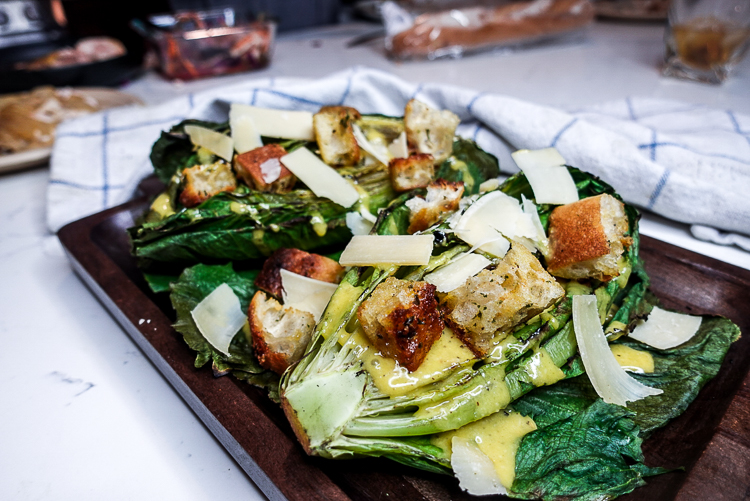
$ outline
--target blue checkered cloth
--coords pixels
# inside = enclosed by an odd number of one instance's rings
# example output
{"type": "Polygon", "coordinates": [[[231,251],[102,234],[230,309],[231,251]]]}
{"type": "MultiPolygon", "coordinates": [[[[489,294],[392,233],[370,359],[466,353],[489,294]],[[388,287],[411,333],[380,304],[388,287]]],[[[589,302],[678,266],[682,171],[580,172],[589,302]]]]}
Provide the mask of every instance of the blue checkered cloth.
{"type": "Polygon", "coordinates": [[[66,223],[128,200],[139,180],[150,173],[149,151],[161,131],[186,118],[224,121],[232,102],[275,108],[316,111],[323,105],[348,105],[362,112],[402,116],[405,103],[414,97],[436,108],[449,109],[462,119],[457,134],[477,141],[479,145],[499,158],[502,171],[508,174],[518,171],[509,154],[516,149],[556,147],[570,164],[595,174],[614,186],[627,202],[671,219],[691,224],[696,237],[750,249],[750,116],[679,102],[635,97],[576,110],[556,109],[505,96],[435,83],[412,84],[379,70],[357,67],[318,80],[260,79],[184,96],[157,106],[111,110],[65,122],[59,127],[51,161],[51,176],[48,192],[48,225],[53,232],[66,223]]]}

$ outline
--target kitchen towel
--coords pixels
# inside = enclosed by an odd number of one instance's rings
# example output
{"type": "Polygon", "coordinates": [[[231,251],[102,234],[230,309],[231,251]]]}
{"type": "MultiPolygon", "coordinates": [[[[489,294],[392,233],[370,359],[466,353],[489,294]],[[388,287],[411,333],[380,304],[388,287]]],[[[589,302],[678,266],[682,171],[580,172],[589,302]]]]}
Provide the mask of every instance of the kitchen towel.
{"type": "Polygon", "coordinates": [[[457,134],[476,140],[479,145],[499,158],[501,171],[510,175],[518,170],[509,154],[517,149],[556,147],[569,164],[595,174],[614,186],[627,202],[671,219],[691,224],[695,237],[724,244],[734,244],[750,252],[750,116],[682,102],[635,97],[576,110],[557,109],[501,95],[434,83],[410,84],[388,73],[359,66],[318,80],[282,79],[260,79],[183,96],[154,107],[116,109],[65,122],[58,128],[51,161],[51,177],[48,190],[48,226],[53,232],[69,222],[130,199],[139,180],[150,173],[149,151],[160,132],[187,118],[226,121],[231,102],[274,108],[316,111],[323,105],[348,105],[363,112],[402,116],[406,102],[414,97],[436,108],[451,110],[462,119],[457,134]]]}

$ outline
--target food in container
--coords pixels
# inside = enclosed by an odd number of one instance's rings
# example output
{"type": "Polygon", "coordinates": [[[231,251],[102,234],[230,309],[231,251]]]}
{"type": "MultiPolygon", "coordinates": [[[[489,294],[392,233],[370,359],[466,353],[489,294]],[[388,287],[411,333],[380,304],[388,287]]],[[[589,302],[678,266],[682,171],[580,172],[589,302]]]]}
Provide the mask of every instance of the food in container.
{"type": "Polygon", "coordinates": [[[245,23],[236,19],[233,9],[222,9],[215,11],[194,11],[165,15],[152,16],[147,23],[137,20],[133,21],[132,26],[156,47],[160,64],[159,69],[167,78],[186,80],[252,70],[264,67],[269,63],[276,30],[276,23],[269,20],[258,20],[245,23]]]}
{"type": "Polygon", "coordinates": [[[382,11],[386,32],[386,48],[390,56],[398,59],[458,57],[468,53],[540,41],[585,27],[593,21],[595,13],[590,0],[479,1],[469,4],[453,0],[429,1],[384,2],[382,11]]]}

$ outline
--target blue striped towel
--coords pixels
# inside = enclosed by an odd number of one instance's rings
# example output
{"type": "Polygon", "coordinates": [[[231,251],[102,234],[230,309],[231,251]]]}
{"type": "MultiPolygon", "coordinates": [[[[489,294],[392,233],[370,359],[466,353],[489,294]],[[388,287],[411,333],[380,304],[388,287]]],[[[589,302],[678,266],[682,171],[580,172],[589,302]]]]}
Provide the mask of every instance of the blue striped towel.
{"type": "Polygon", "coordinates": [[[260,79],[192,94],[153,107],[116,109],[62,123],[58,130],[51,161],[51,176],[48,192],[48,225],[53,232],[69,222],[130,199],[139,180],[151,172],[148,154],[161,131],[186,118],[226,121],[230,102],[235,102],[265,107],[317,111],[323,104],[349,105],[364,113],[402,115],[405,103],[414,97],[434,107],[454,111],[462,120],[457,134],[473,139],[499,158],[502,171],[508,174],[518,171],[509,153],[520,148],[556,147],[570,164],[591,172],[613,185],[629,203],[674,220],[691,224],[695,237],[750,249],[750,116],[681,102],[641,98],[631,98],[571,111],[552,108],[501,95],[434,83],[411,84],[383,71],[357,67],[318,80],[280,79],[260,79]]]}

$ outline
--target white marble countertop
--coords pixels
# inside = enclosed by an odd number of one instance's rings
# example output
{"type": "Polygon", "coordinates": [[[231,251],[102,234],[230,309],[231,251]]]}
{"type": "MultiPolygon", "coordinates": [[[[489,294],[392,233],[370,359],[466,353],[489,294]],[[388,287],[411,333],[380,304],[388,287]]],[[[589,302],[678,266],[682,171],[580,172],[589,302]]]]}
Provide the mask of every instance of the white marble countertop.
{"type": "MultiPolygon", "coordinates": [[[[3,346],[0,358],[0,499],[32,500],[43,499],[264,499],[262,494],[73,272],[56,238],[46,230],[44,214],[48,171],[44,167],[0,176],[0,329],[3,346]]],[[[663,49],[663,27],[657,24],[597,23],[580,42],[533,48],[518,52],[484,54],[457,61],[399,63],[386,60],[377,42],[346,49],[348,39],[373,29],[373,25],[347,25],[280,37],[271,67],[260,72],[187,83],[170,83],[151,73],[124,88],[154,104],[175,95],[257,76],[319,77],[357,64],[383,69],[410,81],[450,83],[568,108],[631,96],[664,97],[750,114],[750,60],[743,61],[733,78],[720,87],[661,78],[658,69],[663,49]]],[[[695,240],[684,226],[647,214],[642,224],[643,233],[750,270],[750,253],[695,240]]]]}

